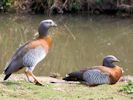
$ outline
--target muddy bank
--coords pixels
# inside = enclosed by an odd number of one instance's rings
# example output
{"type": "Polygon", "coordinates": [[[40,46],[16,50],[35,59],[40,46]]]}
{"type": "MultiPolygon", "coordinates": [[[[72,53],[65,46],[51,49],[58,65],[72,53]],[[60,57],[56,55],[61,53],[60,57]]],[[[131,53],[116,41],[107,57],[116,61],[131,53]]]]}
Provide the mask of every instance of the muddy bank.
{"type": "MultiPolygon", "coordinates": [[[[67,82],[61,79],[61,77],[59,78],[55,78],[48,76],[38,76],[37,78],[43,83],[80,83],[78,82],[67,82]]],[[[12,74],[10,78],[7,80],[12,81],[22,81],[23,80],[28,81],[26,76],[23,74],[12,74]]],[[[4,76],[4,75],[0,75],[0,80],[2,83],[4,76]]]]}
{"type": "MultiPolygon", "coordinates": [[[[55,78],[48,76],[38,76],[37,78],[43,83],[62,83],[63,84],[68,83],[72,84],[70,83],[80,83],[78,82],[67,82],[63,80],[62,79],[61,77],[55,78]]],[[[27,77],[23,74],[12,74],[10,78],[7,80],[12,81],[19,81],[23,80],[27,81],[27,77]]],[[[133,76],[127,75],[128,76],[124,76],[120,78],[119,82],[124,82],[133,81],[133,76]]],[[[4,77],[3,73],[1,76],[0,74],[0,81],[2,82],[4,77]]]]}

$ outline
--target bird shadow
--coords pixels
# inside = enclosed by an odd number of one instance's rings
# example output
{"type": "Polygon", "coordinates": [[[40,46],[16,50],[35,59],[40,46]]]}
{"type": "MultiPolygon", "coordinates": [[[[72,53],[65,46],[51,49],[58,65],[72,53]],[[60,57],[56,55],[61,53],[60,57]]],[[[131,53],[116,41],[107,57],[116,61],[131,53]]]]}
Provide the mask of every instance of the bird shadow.
{"type": "Polygon", "coordinates": [[[4,82],[0,82],[2,84],[8,86],[15,85],[19,85],[21,84],[17,82],[7,81],[2,81],[4,82]]]}

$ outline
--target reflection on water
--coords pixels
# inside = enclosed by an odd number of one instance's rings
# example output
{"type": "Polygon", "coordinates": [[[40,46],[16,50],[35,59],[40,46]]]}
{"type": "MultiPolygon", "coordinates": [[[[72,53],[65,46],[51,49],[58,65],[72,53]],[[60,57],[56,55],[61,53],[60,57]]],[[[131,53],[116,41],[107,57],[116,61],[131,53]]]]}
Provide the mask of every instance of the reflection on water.
{"type": "MultiPolygon", "coordinates": [[[[61,75],[65,75],[67,73],[81,68],[93,66],[98,65],[100,65],[104,56],[110,54],[114,55],[119,58],[121,62],[116,64],[122,66],[125,71],[125,74],[129,74],[133,75],[132,71],[133,69],[132,64],[133,66],[133,53],[132,55],[133,48],[132,43],[133,45],[133,19],[127,19],[115,18],[107,16],[56,16],[52,17],[49,17],[51,18],[57,22],[58,26],[56,29],[49,30],[53,38],[54,44],[45,60],[38,64],[38,65],[33,72],[37,75],[48,75],[52,72],[57,72],[61,74],[61,75]]],[[[0,70],[1,74],[6,63],[7,62],[18,47],[27,41],[33,38],[34,34],[37,30],[38,24],[41,20],[49,18],[45,16],[40,15],[24,16],[20,16],[20,17],[13,15],[1,15],[0,18],[0,70]]]]}

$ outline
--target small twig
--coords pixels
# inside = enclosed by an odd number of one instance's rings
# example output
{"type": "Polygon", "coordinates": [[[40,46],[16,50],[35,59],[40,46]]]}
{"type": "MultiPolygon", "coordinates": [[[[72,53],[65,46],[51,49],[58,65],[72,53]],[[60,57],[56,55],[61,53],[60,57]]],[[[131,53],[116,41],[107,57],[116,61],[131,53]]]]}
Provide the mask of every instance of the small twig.
{"type": "Polygon", "coordinates": [[[66,5],[68,1],[69,0],[65,0],[64,4],[63,5],[64,8],[66,8],[66,5]]]}
{"type": "Polygon", "coordinates": [[[118,93],[116,94],[129,98],[133,98],[123,93],[118,93]]]}
{"type": "Polygon", "coordinates": [[[64,26],[66,29],[70,34],[75,41],[76,39],[76,37],[75,36],[66,24],[64,24],[64,26]]]}

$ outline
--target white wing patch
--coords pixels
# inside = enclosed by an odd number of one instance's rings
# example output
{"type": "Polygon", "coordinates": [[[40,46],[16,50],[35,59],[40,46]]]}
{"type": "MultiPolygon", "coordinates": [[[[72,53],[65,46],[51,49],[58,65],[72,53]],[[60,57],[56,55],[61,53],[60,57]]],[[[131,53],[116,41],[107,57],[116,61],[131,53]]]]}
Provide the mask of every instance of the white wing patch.
{"type": "Polygon", "coordinates": [[[110,83],[109,76],[107,73],[104,73],[97,69],[92,69],[94,70],[89,70],[85,72],[84,71],[83,78],[89,85],[93,85],[104,84],[109,84],[110,83]]]}
{"type": "Polygon", "coordinates": [[[44,59],[47,53],[46,52],[42,46],[40,46],[34,49],[29,50],[25,55],[23,58],[23,64],[25,67],[29,67],[32,71],[36,65],[42,60],[44,59]]]}

